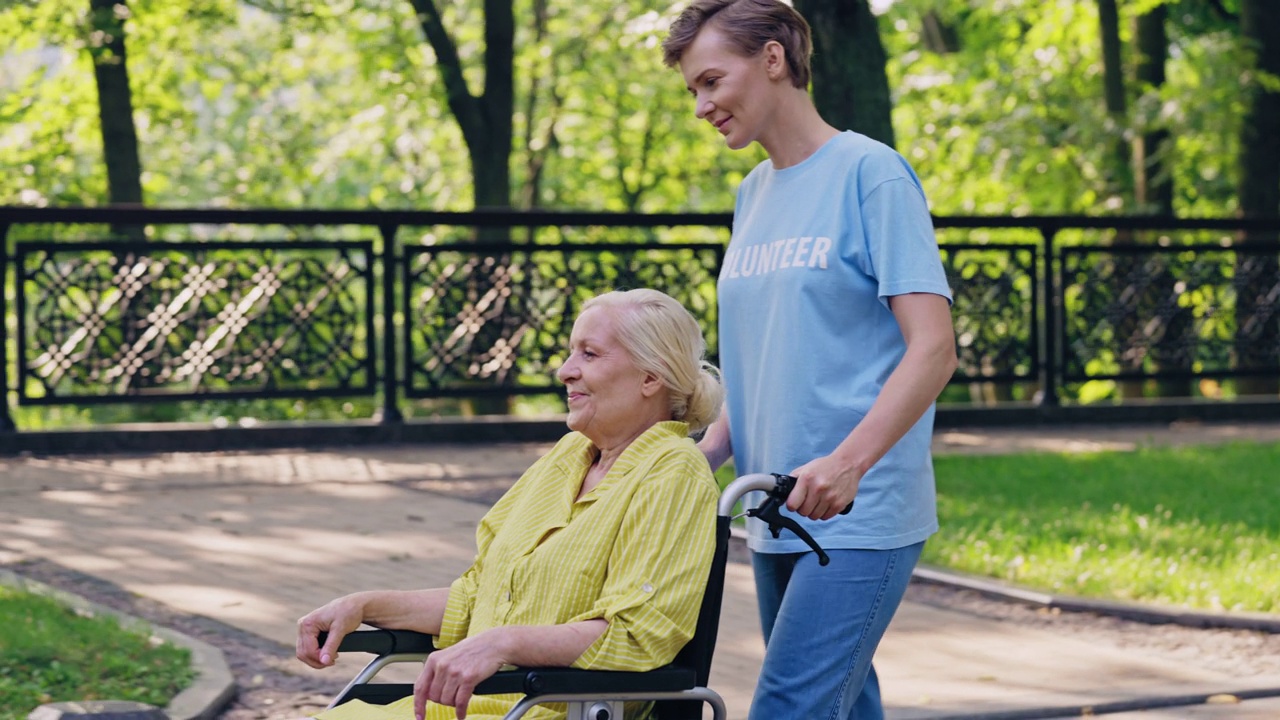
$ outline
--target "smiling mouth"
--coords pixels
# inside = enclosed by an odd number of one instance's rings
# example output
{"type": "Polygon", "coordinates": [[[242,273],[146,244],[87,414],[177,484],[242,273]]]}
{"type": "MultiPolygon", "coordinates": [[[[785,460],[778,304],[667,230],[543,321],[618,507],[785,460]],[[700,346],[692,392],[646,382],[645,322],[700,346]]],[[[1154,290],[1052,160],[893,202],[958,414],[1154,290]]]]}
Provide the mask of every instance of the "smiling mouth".
{"type": "Polygon", "coordinates": [[[714,123],[715,127],[722,132],[724,132],[724,127],[729,121],[732,117],[727,117],[723,119],[714,123]]]}

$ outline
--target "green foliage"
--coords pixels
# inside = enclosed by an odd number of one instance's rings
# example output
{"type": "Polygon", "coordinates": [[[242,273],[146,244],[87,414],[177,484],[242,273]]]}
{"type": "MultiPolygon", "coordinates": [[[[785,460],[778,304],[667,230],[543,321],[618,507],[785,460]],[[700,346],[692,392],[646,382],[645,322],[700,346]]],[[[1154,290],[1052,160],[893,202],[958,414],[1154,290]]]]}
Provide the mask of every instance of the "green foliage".
{"type": "MultiPolygon", "coordinates": [[[[328,4],[223,0],[133,1],[125,25],[143,161],[145,194],[153,205],[466,208],[470,164],[434,68],[434,58],[407,0],[328,4]]],[[[517,186],[529,183],[533,166],[541,167],[532,203],[544,206],[639,210],[722,209],[731,204],[733,189],[760,153],[730,153],[713,131],[695,120],[678,73],[661,66],[657,45],[669,19],[665,4],[637,0],[620,4],[548,3],[546,32],[538,38],[521,22],[517,45],[517,151],[512,160],[517,186]]],[[[0,179],[0,202],[18,204],[96,204],[105,197],[95,90],[85,44],[84,11],[75,0],[51,0],[0,9],[0,60],[7,71],[0,78],[0,161],[22,171],[0,179]]],[[[445,4],[445,21],[457,44],[472,93],[483,89],[483,23],[479,2],[445,4]]]]}
{"type": "Polygon", "coordinates": [[[922,50],[916,28],[921,21],[909,6],[895,5],[894,27],[903,31],[890,35],[892,86],[899,89],[894,116],[902,150],[920,173],[936,212],[967,214],[1073,213],[1120,209],[1104,206],[1108,199],[1102,195],[1108,119],[1102,104],[1100,46],[1096,38],[1096,19],[1092,3],[1037,3],[1018,1],[972,7],[949,3],[947,21],[957,24],[962,51],[944,55],[922,50]]]}
{"type": "MultiPolygon", "coordinates": [[[[975,4],[964,0],[901,0],[881,20],[890,59],[891,87],[895,87],[895,123],[900,149],[916,167],[937,214],[1122,214],[1134,211],[1132,198],[1117,194],[1108,182],[1113,142],[1144,129],[1163,126],[1171,132],[1176,213],[1191,216],[1221,216],[1234,211],[1235,158],[1242,98],[1239,87],[1244,60],[1233,25],[1211,16],[1202,3],[1180,2],[1170,11],[1168,79],[1159,91],[1129,85],[1131,116],[1120,125],[1105,113],[1096,3],[1011,1],[975,4]],[[924,14],[930,11],[957,31],[961,50],[943,55],[926,48],[923,38],[924,14]]],[[[1135,59],[1129,23],[1146,5],[1121,3],[1121,25],[1127,63],[1135,59]]]]}
{"type": "Polygon", "coordinates": [[[1273,612],[1280,606],[1280,574],[1276,570],[1280,549],[1280,520],[1272,510],[1279,501],[1280,444],[1235,444],[1221,447],[1190,447],[1082,454],[950,455],[935,457],[941,531],[926,544],[924,562],[1014,582],[1050,592],[1177,605],[1201,609],[1273,612]]]}
{"type": "MultiPolygon", "coordinates": [[[[141,0],[130,5],[133,14],[127,24],[130,71],[139,126],[146,195],[154,205],[356,207],[413,205],[446,209],[465,196],[466,157],[452,157],[459,135],[430,89],[434,72],[407,2],[364,3],[344,15],[279,16],[232,0],[186,0],[172,3],[141,0]]],[[[21,123],[6,130],[18,143],[0,143],[0,157],[15,149],[52,163],[85,159],[86,166],[101,175],[93,77],[73,28],[58,34],[15,33],[7,55],[24,42],[42,48],[38,77],[2,96],[0,118],[22,111],[21,123]]],[[[92,186],[64,189],[40,182],[42,164],[19,156],[30,180],[0,185],[0,202],[96,204],[105,194],[105,176],[92,186]]],[[[64,6],[58,17],[76,18],[79,6],[56,0],[64,6]]],[[[94,177],[93,172],[60,170],[66,178],[94,177]]],[[[23,17],[0,12],[1,21],[22,25],[23,17]]]]}
{"type": "MultiPolygon", "coordinates": [[[[155,205],[467,208],[470,162],[447,106],[432,54],[408,0],[319,3],[296,0],[134,0],[128,4],[126,30],[148,198],[155,205]]],[[[1189,215],[1224,215],[1234,211],[1235,156],[1245,63],[1234,19],[1193,0],[1170,2],[1168,80],[1160,90],[1130,86],[1131,117],[1120,124],[1104,112],[1096,5],[1078,2],[897,0],[880,19],[889,65],[900,148],[916,168],[938,213],[1124,213],[1133,202],[1107,185],[1113,142],[1146,128],[1170,130],[1177,211],[1189,215]],[[961,49],[943,55],[927,48],[922,31],[926,12],[954,29],[961,49]]],[[[732,153],[712,129],[695,119],[678,72],[661,66],[659,45],[675,8],[652,0],[612,3],[537,0],[517,5],[514,198],[534,206],[653,211],[728,209],[738,180],[763,157],[758,149],[732,153]]],[[[0,163],[19,170],[0,179],[0,203],[95,204],[106,195],[83,2],[76,0],[8,2],[0,11],[0,163]]],[[[482,7],[478,0],[442,4],[444,21],[458,48],[472,94],[484,88],[482,7]]],[[[1131,64],[1130,20],[1155,2],[1121,4],[1122,39],[1131,64]]]]}
{"type": "MultiPolygon", "coordinates": [[[[733,153],[711,127],[693,116],[693,104],[677,71],[663,67],[659,45],[671,18],[664,3],[636,0],[617,4],[557,3],[550,4],[547,38],[527,48],[519,60],[521,69],[539,89],[535,98],[527,86],[520,107],[533,106],[533,115],[519,117],[532,139],[525,151],[527,167],[538,155],[545,164],[536,205],[545,206],[641,211],[688,210],[722,210],[732,205],[732,192],[748,170],[763,158],[758,151],[733,153]]],[[[517,183],[528,180],[528,173],[517,173],[517,183]]]]}
{"type": "Polygon", "coordinates": [[[0,587],[0,668],[0,720],[20,720],[41,704],[77,700],[127,700],[164,707],[193,677],[188,650],[156,641],[146,633],[122,628],[114,618],[92,616],[75,611],[47,598],[0,587]]]}

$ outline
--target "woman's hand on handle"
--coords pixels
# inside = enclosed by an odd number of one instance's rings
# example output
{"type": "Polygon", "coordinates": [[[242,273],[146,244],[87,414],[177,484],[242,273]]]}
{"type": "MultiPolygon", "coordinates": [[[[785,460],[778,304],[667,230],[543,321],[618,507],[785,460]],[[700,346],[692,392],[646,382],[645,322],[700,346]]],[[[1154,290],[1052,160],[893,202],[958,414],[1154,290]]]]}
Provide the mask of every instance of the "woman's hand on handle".
{"type": "Polygon", "coordinates": [[[813,520],[829,520],[854,501],[863,473],[857,466],[837,457],[834,453],[814,460],[793,470],[790,474],[796,478],[796,485],[788,497],[787,506],[790,510],[813,520]]]}

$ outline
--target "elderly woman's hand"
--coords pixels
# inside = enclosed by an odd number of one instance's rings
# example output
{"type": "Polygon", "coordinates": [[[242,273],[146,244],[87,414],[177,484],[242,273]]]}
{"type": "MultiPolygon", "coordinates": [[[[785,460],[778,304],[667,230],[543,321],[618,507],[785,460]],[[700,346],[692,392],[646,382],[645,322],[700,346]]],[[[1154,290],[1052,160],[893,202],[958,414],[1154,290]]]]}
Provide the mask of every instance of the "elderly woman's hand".
{"type": "Polygon", "coordinates": [[[333,665],[337,658],[337,649],[343,638],[362,624],[364,611],[363,604],[358,593],[336,599],[299,619],[296,643],[296,657],[310,667],[321,669],[333,665]],[[323,646],[319,645],[318,635],[322,632],[327,632],[328,636],[323,646]]]}
{"type": "Polygon", "coordinates": [[[506,658],[509,648],[507,628],[495,628],[462,640],[456,644],[429,654],[414,687],[414,718],[423,719],[427,700],[456,708],[456,716],[461,720],[466,717],[468,704],[477,685],[497,672],[509,662],[506,658]]]}
{"type": "Polygon", "coordinates": [[[455,707],[459,720],[465,718],[468,704],[477,685],[507,665],[526,667],[569,667],[608,629],[608,622],[600,618],[560,625],[506,626],[493,628],[429,655],[415,685],[414,700],[415,718],[423,718],[427,701],[455,707]]]}

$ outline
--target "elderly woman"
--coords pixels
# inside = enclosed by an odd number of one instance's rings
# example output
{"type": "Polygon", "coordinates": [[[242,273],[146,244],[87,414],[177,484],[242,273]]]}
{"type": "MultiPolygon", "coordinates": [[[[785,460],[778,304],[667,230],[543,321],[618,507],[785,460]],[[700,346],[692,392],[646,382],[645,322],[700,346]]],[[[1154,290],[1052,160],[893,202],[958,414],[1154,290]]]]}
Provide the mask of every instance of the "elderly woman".
{"type": "MultiPolygon", "coordinates": [[[[688,436],[705,428],[717,416],[724,394],[713,368],[704,361],[705,344],[695,319],[683,306],[661,292],[643,289],[603,294],[587,302],[572,328],[569,356],[556,375],[567,388],[569,434],[537,461],[482,519],[477,530],[477,558],[448,589],[361,592],[341,597],[299,619],[296,656],[315,669],[333,665],[340,639],[363,623],[382,628],[414,630],[436,635],[439,650],[428,656],[412,696],[382,709],[355,701],[318,715],[323,719],[502,717],[519,696],[471,696],[477,684],[505,666],[569,666],[586,669],[647,670],[667,664],[693,635],[714,546],[714,518],[718,491],[706,459],[688,436]],[[317,641],[322,630],[330,633],[323,647],[317,641]]],[[[537,708],[533,718],[564,717],[549,709],[537,708]]]]}

